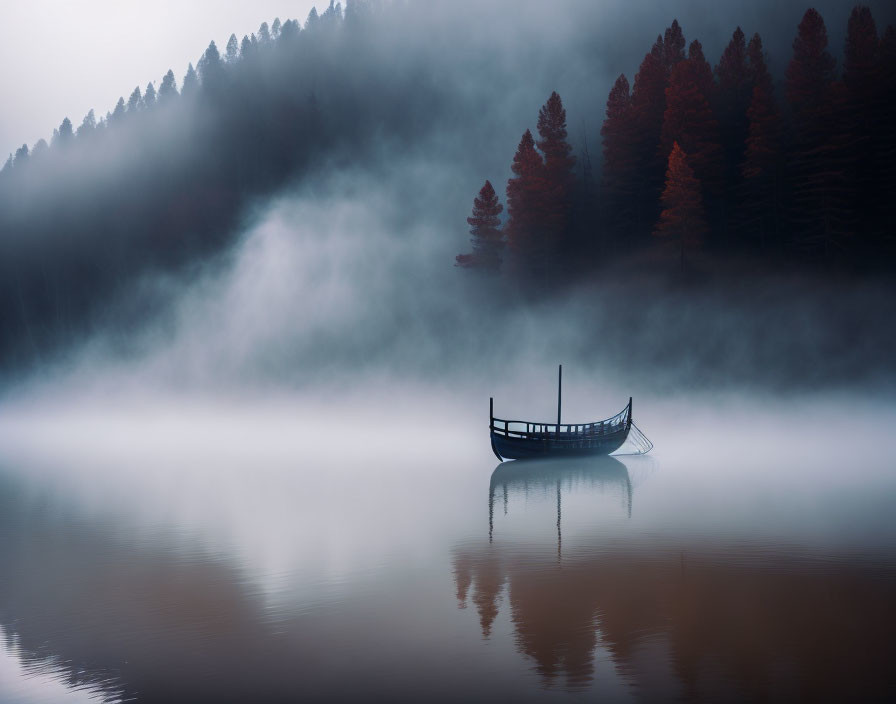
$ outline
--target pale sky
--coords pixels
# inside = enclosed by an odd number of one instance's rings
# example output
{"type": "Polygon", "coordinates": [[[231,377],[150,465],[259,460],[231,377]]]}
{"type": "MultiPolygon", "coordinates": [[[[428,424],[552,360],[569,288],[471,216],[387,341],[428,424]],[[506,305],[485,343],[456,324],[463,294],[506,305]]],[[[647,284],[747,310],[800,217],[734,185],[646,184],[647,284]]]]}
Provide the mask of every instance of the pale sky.
{"type": "Polygon", "coordinates": [[[68,115],[76,128],[90,108],[95,109],[98,117],[111,110],[120,95],[126,99],[135,86],[159,81],[170,67],[180,84],[189,61],[195,63],[211,39],[222,49],[231,32],[240,37],[255,31],[264,20],[270,25],[274,18],[304,20],[312,6],[317,5],[320,12],[330,3],[324,0],[0,0],[0,155],[0,164],[10,152],[27,142],[30,149],[39,138],[49,139],[53,129],[68,115]]]}

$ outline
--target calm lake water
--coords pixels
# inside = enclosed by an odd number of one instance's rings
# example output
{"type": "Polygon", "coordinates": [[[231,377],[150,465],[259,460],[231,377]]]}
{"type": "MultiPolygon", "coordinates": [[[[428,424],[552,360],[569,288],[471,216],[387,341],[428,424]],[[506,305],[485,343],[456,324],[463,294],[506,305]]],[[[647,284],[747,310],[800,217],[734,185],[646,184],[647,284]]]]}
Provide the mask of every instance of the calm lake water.
{"type": "Polygon", "coordinates": [[[657,445],[651,456],[498,466],[488,447],[482,398],[443,401],[423,413],[412,400],[391,399],[380,407],[291,403],[18,404],[0,413],[0,702],[229,701],[344,699],[423,701],[464,699],[649,701],[884,700],[896,692],[896,479],[893,405],[853,399],[805,399],[769,405],[715,399],[686,406],[668,398],[636,406],[635,419],[657,445]]]}

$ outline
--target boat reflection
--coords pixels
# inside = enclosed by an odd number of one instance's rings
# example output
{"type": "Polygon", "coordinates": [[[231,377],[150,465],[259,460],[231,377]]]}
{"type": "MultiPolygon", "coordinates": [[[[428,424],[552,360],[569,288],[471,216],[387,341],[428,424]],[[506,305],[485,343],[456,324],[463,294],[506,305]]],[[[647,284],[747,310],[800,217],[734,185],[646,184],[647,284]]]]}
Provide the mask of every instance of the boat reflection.
{"type": "Polygon", "coordinates": [[[500,489],[502,495],[504,515],[508,513],[508,502],[510,494],[517,491],[527,494],[530,489],[549,489],[556,492],[558,543],[559,552],[562,535],[562,490],[564,485],[573,491],[579,491],[584,487],[593,490],[606,491],[611,486],[621,488],[628,516],[631,517],[632,503],[632,486],[627,467],[614,457],[601,456],[597,457],[546,460],[540,459],[499,463],[491,475],[489,489],[489,541],[493,539],[494,521],[494,501],[496,492],[500,489]]]}
{"type": "MultiPolygon", "coordinates": [[[[722,535],[684,538],[660,536],[632,525],[609,538],[599,530],[575,534],[576,551],[561,555],[562,498],[576,492],[623,490],[631,510],[632,485],[624,465],[617,460],[597,466],[502,465],[493,472],[489,488],[489,540],[456,547],[453,558],[458,605],[464,609],[469,601],[478,613],[482,637],[491,639],[502,608],[507,608],[516,650],[530,662],[544,685],[572,691],[605,690],[608,683],[597,681],[602,659],[611,661],[609,669],[636,698],[716,701],[781,699],[822,700],[864,700],[884,698],[893,691],[889,664],[896,654],[891,635],[896,621],[896,576],[894,570],[853,555],[808,555],[798,547],[746,542],[722,535]],[[557,557],[542,549],[528,527],[514,535],[512,525],[494,516],[495,497],[503,498],[505,512],[513,513],[514,493],[535,487],[557,490],[557,557]]],[[[542,537],[551,530],[543,525],[542,537]]]]}

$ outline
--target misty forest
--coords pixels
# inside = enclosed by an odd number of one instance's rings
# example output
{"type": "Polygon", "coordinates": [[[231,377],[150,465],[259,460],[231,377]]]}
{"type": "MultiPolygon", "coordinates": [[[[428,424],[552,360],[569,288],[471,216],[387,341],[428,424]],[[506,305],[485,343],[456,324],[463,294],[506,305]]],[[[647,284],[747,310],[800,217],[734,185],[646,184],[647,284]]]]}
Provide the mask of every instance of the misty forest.
{"type": "Polygon", "coordinates": [[[204,27],[190,27],[199,57],[82,114],[54,116],[52,134],[15,146],[0,170],[0,701],[97,701],[562,700],[585,693],[611,701],[887,700],[893,693],[896,561],[892,424],[896,421],[896,7],[884,2],[757,3],[562,0],[556,3],[395,0],[348,0],[313,9],[296,0],[302,19],[266,18],[254,32],[209,40],[204,27]],[[547,453],[562,437],[625,431],[610,457],[536,460],[507,454],[514,422],[547,453]]]}

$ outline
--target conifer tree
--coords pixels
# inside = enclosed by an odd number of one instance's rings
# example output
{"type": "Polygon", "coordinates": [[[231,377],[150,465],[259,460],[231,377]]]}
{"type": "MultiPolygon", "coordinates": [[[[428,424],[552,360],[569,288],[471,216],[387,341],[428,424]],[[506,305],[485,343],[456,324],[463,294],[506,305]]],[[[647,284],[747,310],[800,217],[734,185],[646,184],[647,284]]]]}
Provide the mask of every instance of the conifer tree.
{"type": "Polygon", "coordinates": [[[88,138],[94,134],[96,129],[96,122],[94,110],[92,108],[84,118],[76,134],[79,139],[88,138]]]}
{"type": "Polygon", "coordinates": [[[120,123],[126,113],[126,105],[123,97],[120,97],[110,117],[110,123],[115,124],[120,123]]]}
{"type": "Polygon", "coordinates": [[[68,117],[65,117],[59,127],[54,133],[53,141],[52,139],[53,146],[59,146],[64,147],[70,144],[74,137],[72,124],[68,117]]]}
{"type": "Polygon", "coordinates": [[[222,78],[223,64],[218,50],[214,41],[212,40],[197,65],[197,71],[202,84],[208,89],[217,89],[222,78]]]}
{"type": "Polygon", "coordinates": [[[659,36],[652,49],[644,58],[635,77],[632,92],[632,149],[636,165],[635,170],[636,177],[633,198],[639,205],[636,215],[638,219],[636,229],[640,232],[648,232],[659,213],[658,205],[663,183],[666,155],[660,155],[659,146],[665,108],[666,75],[665,71],[663,41],[659,36]]]}
{"type": "Polygon", "coordinates": [[[744,32],[737,26],[715,69],[717,84],[715,106],[720,129],[719,134],[723,160],[723,195],[727,211],[734,203],[741,178],[742,167],[749,126],[747,114],[752,98],[752,87],[748,65],[748,52],[744,32]]]}
{"type": "Polygon", "coordinates": [[[603,143],[603,186],[606,217],[616,234],[629,240],[635,227],[638,204],[635,200],[638,164],[635,152],[635,136],[632,99],[629,90],[629,83],[624,75],[619,75],[608,96],[605,119],[601,131],[603,143]]]}
{"type": "Polygon", "coordinates": [[[130,97],[127,104],[127,110],[128,114],[134,114],[140,111],[144,106],[141,92],[139,86],[135,88],[130,97]]]}
{"type": "Polygon", "coordinates": [[[267,46],[271,43],[272,39],[270,31],[267,22],[263,22],[260,26],[257,35],[259,45],[263,47],[267,46]]]}
{"type": "Polygon", "coordinates": [[[689,164],[685,152],[675,142],[670,153],[665,187],[662,196],[663,209],[654,231],[655,236],[670,241],[679,251],[681,269],[684,269],[686,251],[694,251],[700,247],[707,229],[702,201],[700,184],[689,164]]]}
{"type": "Polygon", "coordinates": [[[252,56],[254,52],[255,45],[253,42],[255,35],[253,34],[251,39],[245,34],[241,42],[240,55],[244,60],[252,56]]]}
{"type": "Polygon", "coordinates": [[[674,19],[670,27],[665,30],[662,43],[664,64],[667,72],[671,71],[672,67],[685,59],[685,55],[684,51],[686,43],[682,30],[677,20],[678,19],[674,19]]]}
{"type": "Polygon", "coordinates": [[[544,238],[544,228],[540,218],[543,211],[541,201],[544,191],[544,163],[536,148],[531,132],[527,129],[521,139],[511,167],[514,176],[509,179],[506,190],[507,200],[508,221],[506,226],[507,240],[516,273],[523,276],[537,272],[543,266],[546,253],[544,238]]]}
{"type": "MultiPolygon", "coordinates": [[[[766,80],[758,80],[754,86],[750,106],[747,114],[749,122],[742,172],[739,218],[743,233],[747,238],[757,242],[760,250],[767,250],[770,245],[779,246],[781,242],[778,230],[781,206],[781,135],[780,118],[770,78],[766,80]]],[[[763,75],[758,70],[756,75],[763,75]]]]}
{"type": "Polygon", "coordinates": [[[691,45],[688,58],[673,67],[666,93],[666,104],[660,146],[662,154],[671,154],[673,143],[677,142],[685,153],[689,155],[689,163],[704,187],[704,193],[718,198],[718,188],[721,172],[721,151],[718,138],[718,124],[711,109],[710,98],[706,93],[712,80],[711,72],[705,59],[699,42],[695,40],[691,45]]]}
{"type": "Polygon", "coordinates": [[[792,116],[795,139],[788,158],[791,188],[791,217],[796,243],[802,248],[829,257],[842,255],[844,239],[849,235],[847,183],[849,176],[843,157],[848,146],[841,142],[842,114],[844,102],[843,90],[834,90],[834,59],[827,50],[827,33],[822,17],[813,9],[809,9],[803,17],[793,44],[794,55],[786,71],[786,90],[792,116]]]}
{"type": "Polygon", "coordinates": [[[178,96],[175,77],[172,70],[169,70],[162,79],[158,93],[158,100],[160,104],[165,104],[178,96]]]}
{"type": "Polygon", "coordinates": [[[225,61],[229,64],[235,63],[239,58],[239,43],[235,34],[231,34],[226,45],[225,52],[225,61]]]}
{"type": "Polygon", "coordinates": [[[551,238],[551,247],[556,250],[562,249],[562,243],[567,234],[573,198],[574,180],[573,168],[576,160],[571,154],[572,149],[567,140],[566,114],[560,96],[553,91],[546,104],[540,109],[537,125],[539,137],[537,144],[544,157],[544,192],[541,198],[542,215],[541,220],[546,229],[546,235],[551,238]]]}
{"type": "Polygon", "coordinates": [[[192,98],[198,90],[199,85],[199,81],[196,70],[194,68],[192,63],[189,63],[187,72],[184,77],[182,85],[181,94],[184,98],[192,98]]]}
{"type": "Polygon", "coordinates": [[[503,234],[500,229],[500,215],[503,209],[491,183],[487,180],[475,199],[471,217],[466,218],[470,228],[472,248],[472,254],[461,254],[456,257],[456,265],[461,267],[497,271],[501,264],[501,251],[504,245],[503,234]]]}
{"type": "Polygon", "coordinates": [[[157,98],[157,93],[151,81],[147,85],[143,95],[143,99],[145,108],[150,109],[155,106],[157,98]]]}

